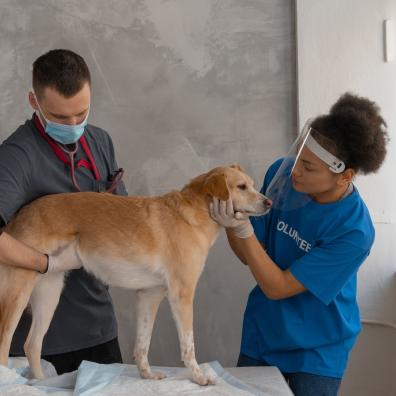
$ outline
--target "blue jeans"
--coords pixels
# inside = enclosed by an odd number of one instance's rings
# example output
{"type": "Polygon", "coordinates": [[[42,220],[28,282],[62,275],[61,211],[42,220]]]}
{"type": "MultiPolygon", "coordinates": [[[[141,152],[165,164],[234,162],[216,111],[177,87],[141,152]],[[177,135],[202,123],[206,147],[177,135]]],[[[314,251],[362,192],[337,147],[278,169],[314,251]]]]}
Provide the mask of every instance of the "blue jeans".
{"type": "MultiPolygon", "coordinates": [[[[282,373],[289,385],[295,396],[336,396],[341,382],[341,378],[336,378],[300,372],[296,372],[294,373],[282,373]]],[[[262,366],[270,366],[267,362],[255,359],[242,354],[240,354],[238,360],[237,367],[262,366]]]]}

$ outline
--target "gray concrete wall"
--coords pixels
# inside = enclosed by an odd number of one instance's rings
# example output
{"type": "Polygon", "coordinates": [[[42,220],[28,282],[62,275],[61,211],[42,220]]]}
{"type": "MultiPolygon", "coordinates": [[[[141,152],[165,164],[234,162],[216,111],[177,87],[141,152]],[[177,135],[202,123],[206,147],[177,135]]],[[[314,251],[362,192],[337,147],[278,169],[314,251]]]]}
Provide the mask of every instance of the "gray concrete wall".
{"type": "MultiPolygon", "coordinates": [[[[126,169],[125,180],[130,194],[159,194],[181,186],[194,176],[220,164],[239,162],[260,184],[266,167],[278,156],[284,153],[295,132],[296,118],[294,6],[292,0],[127,0],[46,0],[0,0],[0,134],[3,139],[32,114],[26,98],[31,82],[31,64],[41,53],[54,48],[70,48],[85,57],[93,76],[93,104],[90,121],[108,130],[114,139],[119,164],[126,169]]],[[[234,258],[228,247],[223,234],[213,248],[198,288],[195,304],[196,349],[199,361],[219,360],[223,365],[235,365],[239,348],[242,317],[247,295],[254,282],[247,269],[234,258]]],[[[153,364],[178,365],[180,361],[176,332],[167,303],[162,303],[156,323],[150,356],[153,364]]],[[[133,291],[112,290],[119,323],[124,360],[131,361],[135,319],[133,291]]]]}

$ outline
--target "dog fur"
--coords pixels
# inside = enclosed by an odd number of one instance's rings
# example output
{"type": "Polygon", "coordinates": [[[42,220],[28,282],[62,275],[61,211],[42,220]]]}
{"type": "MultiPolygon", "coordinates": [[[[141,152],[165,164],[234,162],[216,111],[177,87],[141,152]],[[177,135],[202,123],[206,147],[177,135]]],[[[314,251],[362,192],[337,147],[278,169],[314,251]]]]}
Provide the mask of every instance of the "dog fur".
{"type": "MultiPolygon", "coordinates": [[[[137,290],[137,327],[134,357],[142,378],[159,379],[165,376],[161,373],[151,371],[148,360],[148,353],[153,325],[159,304],[167,295],[175,321],[179,338],[182,360],[191,373],[193,381],[201,385],[211,384],[213,380],[201,371],[195,358],[193,331],[193,300],[197,283],[203,269],[208,252],[219,232],[220,226],[210,218],[208,208],[213,196],[225,200],[231,198],[235,209],[250,215],[261,215],[268,210],[267,198],[256,191],[251,180],[238,165],[219,167],[195,178],[180,191],[174,191],[159,197],[119,196],[103,193],[90,192],[58,194],[43,197],[22,208],[4,230],[10,235],[42,252],[52,255],[64,255],[67,259],[79,261],[86,270],[105,283],[114,286],[137,290]]],[[[24,348],[35,378],[44,378],[40,362],[42,341],[49,327],[63,287],[65,272],[42,275],[36,272],[9,266],[0,266],[0,364],[7,365],[11,339],[25,307],[31,305],[32,323],[24,348]]]]}

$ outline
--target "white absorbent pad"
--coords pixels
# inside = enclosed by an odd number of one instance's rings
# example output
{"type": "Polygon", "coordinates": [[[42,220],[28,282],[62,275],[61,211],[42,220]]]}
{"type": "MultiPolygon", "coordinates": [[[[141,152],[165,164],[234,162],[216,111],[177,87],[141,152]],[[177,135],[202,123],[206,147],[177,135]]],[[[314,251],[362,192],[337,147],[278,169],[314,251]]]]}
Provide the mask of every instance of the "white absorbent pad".
{"type": "Polygon", "coordinates": [[[55,369],[52,364],[42,359],[41,362],[46,379],[44,380],[37,380],[31,379],[31,372],[26,357],[9,358],[9,367],[0,366],[0,396],[41,396],[50,394],[53,396],[72,396],[76,378],[76,372],[66,374],[58,376],[55,369]]]}
{"type": "Polygon", "coordinates": [[[239,395],[244,396],[258,395],[262,394],[254,388],[237,379],[223,369],[221,365],[217,362],[206,363],[199,365],[204,373],[208,374],[215,379],[215,385],[201,386],[194,383],[190,380],[189,370],[182,368],[152,367],[153,371],[162,371],[167,377],[161,380],[152,380],[142,379],[139,374],[136,366],[117,364],[103,365],[85,361],[79,367],[74,394],[76,396],[125,396],[129,395],[140,396],[155,396],[162,395],[166,396],[189,395],[198,395],[229,396],[239,395]]]}
{"type": "Polygon", "coordinates": [[[45,395],[60,396],[105,396],[109,395],[120,396],[128,395],[139,396],[157,396],[161,395],[168,396],[188,395],[229,396],[239,395],[244,396],[265,394],[256,388],[246,384],[233,376],[228,372],[217,362],[205,363],[200,365],[201,369],[215,380],[215,385],[199,386],[191,381],[189,371],[184,368],[153,367],[152,371],[162,371],[167,377],[161,380],[147,380],[141,378],[136,366],[121,364],[99,364],[87,361],[83,361],[77,371],[58,376],[53,366],[48,362],[41,360],[46,379],[42,380],[29,379],[31,375],[26,358],[9,358],[9,368],[0,365],[0,396],[41,396],[45,395]]]}

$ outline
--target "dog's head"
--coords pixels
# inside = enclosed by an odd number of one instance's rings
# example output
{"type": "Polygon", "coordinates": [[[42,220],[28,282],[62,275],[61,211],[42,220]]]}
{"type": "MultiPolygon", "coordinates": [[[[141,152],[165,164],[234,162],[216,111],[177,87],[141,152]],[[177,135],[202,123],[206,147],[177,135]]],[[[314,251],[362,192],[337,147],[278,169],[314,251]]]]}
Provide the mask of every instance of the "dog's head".
{"type": "Polygon", "coordinates": [[[203,183],[204,192],[211,197],[215,197],[221,200],[225,200],[232,199],[234,210],[252,216],[257,216],[265,214],[270,208],[272,204],[271,200],[266,197],[255,189],[253,181],[237,163],[226,167],[219,167],[212,170],[206,174],[203,183]]]}

